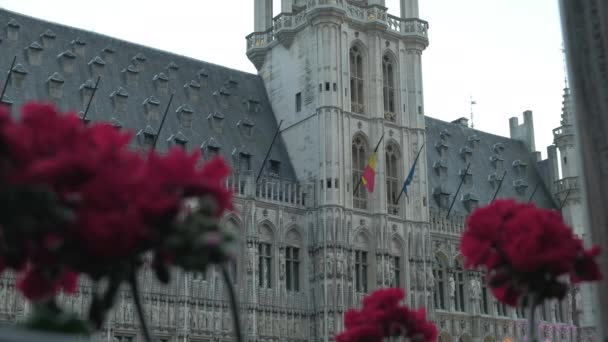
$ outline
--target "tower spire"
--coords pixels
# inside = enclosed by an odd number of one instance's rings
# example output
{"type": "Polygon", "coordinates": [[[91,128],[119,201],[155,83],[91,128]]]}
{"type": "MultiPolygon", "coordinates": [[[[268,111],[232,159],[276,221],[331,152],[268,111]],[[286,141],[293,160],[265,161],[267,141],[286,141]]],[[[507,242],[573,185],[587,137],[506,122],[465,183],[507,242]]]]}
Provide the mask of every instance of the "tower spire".
{"type": "Polygon", "coordinates": [[[564,81],[564,88],[570,88],[568,87],[567,70],[566,52],[565,49],[564,44],[562,41],[561,53],[562,51],[563,63],[564,81]]]}
{"type": "Polygon", "coordinates": [[[472,95],[470,95],[470,114],[471,128],[474,128],[474,115],[473,106],[477,104],[475,100],[474,102],[472,95]]]}

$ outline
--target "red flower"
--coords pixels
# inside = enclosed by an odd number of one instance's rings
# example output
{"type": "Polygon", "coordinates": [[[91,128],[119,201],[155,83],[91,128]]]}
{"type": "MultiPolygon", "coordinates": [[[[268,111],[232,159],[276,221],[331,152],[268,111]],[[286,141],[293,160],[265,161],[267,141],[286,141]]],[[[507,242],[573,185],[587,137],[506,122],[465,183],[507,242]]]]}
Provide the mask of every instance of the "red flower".
{"type": "Polygon", "coordinates": [[[426,320],[426,313],[424,308],[417,311],[411,310],[406,306],[398,305],[405,297],[403,290],[398,288],[379,289],[363,299],[363,307],[360,311],[352,309],[345,313],[345,331],[336,337],[336,342],[381,342],[385,338],[399,336],[422,341],[435,341],[437,336],[437,330],[434,325],[426,320]]]}
{"type": "Polygon", "coordinates": [[[496,298],[505,304],[516,306],[521,297],[533,294],[540,300],[548,298],[563,298],[567,290],[567,286],[562,279],[562,275],[569,274],[574,282],[598,280],[602,277],[595,259],[599,253],[598,247],[585,252],[582,242],[564,222],[562,218],[556,211],[537,208],[533,205],[519,204],[510,200],[498,200],[486,207],[477,209],[469,218],[461,242],[461,252],[465,259],[465,265],[470,268],[484,266],[489,273],[488,282],[496,298]]]}
{"type": "Polygon", "coordinates": [[[77,288],[78,278],[77,274],[71,271],[65,270],[56,277],[53,277],[51,272],[42,268],[30,265],[23,271],[19,273],[16,284],[17,289],[28,299],[34,301],[38,301],[50,298],[57,294],[62,289],[69,293],[74,293],[77,288]]]}

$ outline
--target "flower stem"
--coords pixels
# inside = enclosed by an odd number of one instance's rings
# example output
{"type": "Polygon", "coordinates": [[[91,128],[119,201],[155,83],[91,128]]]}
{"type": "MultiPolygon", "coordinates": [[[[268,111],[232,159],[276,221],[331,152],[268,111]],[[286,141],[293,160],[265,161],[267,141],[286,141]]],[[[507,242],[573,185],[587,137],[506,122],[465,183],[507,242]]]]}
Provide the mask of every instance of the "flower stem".
{"type": "Polygon", "coordinates": [[[139,319],[143,331],[145,342],[152,342],[150,335],[146,322],[143,309],[140,298],[137,280],[135,272],[131,272],[129,277],[129,281],[133,297],[134,303],[136,307],[139,319]]]}
{"type": "Polygon", "coordinates": [[[536,342],[538,337],[537,334],[536,330],[535,311],[537,304],[538,306],[537,298],[538,297],[533,294],[528,297],[528,306],[529,314],[528,325],[529,337],[528,341],[531,342],[536,342]]]}
{"type": "Polygon", "coordinates": [[[230,279],[229,273],[226,266],[222,264],[221,268],[224,281],[227,287],[230,300],[231,309],[234,323],[235,334],[236,336],[236,341],[239,342],[243,341],[241,329],[239,319],[239,315],[237,302],[235,292],[230,279]]]}

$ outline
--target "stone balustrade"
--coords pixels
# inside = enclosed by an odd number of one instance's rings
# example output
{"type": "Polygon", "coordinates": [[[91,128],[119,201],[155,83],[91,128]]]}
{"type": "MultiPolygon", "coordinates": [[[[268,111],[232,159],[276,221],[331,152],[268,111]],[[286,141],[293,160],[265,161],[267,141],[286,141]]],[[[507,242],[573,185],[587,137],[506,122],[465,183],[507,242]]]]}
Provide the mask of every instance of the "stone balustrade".
{"type": "Polygon", "coordinates": [[[574,135],[574,127],[571,125],[565,125],[552,130],[554,131],[553,132],[555,139],[558,139],[565,136],[570,136],[574,135]]]}
{"type": "Polygon", "coordinates": [[[266,31],[260,32],[254,32],[246,37],[248,52],[258,49],[263,49],[267,47],[276,40],[277,35],[284,31],[291,31],[295,32],[306,24],[307,14],[313,10],[324,7],[333,7],[342,10],[350,20],[360,23],[366,24],[371,23],[378,23],[386,26],[389,31],[405,36],[418,37],[424,39],[428,39],[428,22],[416,18],[404,19],[388,14],[387,9],[382,6],[357,4],[342,0],[308,0],[307,7],[303,10],[295,14],[289,13],[281,13],[273,19],[272,27],[266,31]]]}
{"type": "Polygon", "coordinates": [[[579,181],[579,177],[568,177],[555,181],[554,186],[554,193],[558,194],[559,193],[566,191],[572,190],[576,190],[580,189],[579,181]]]}
{"type": "Polygon", "coordinates": [[[261,178],[255,185],[255,176],[249,171],[244,173],[235,173],[228,177],[226,181],[226,186],[233,191],[234,196],[239,197],[248,197],[252,196],[259,201],[291,206],[291,207],[304,208],[307,204],[307,194],[303,185],[296,183],[283,180],[277,177],[265,178],[261,178]]]}

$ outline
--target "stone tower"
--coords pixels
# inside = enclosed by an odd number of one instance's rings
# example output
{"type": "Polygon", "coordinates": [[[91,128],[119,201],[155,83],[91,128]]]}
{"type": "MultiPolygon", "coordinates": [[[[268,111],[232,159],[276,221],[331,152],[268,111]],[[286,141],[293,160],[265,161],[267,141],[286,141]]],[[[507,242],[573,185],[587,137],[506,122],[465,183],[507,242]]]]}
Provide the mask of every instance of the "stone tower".
{"type": "MultiPolygon", "coordinates": [[[[591,243],[585,233],[585,225],[583,217],[584,212],[582,203],[579,170],[579,156],[575,145],[576,141],[570,88],[564,88],[561,126],[553,130],[554,143],[560,154],[561,177],[555,183],[555,196],[562,207],[561,212],[567,224],[573,228],[575,233],[587,243],[591,243]]],[[[574,289],[573,321],[579,328],[579,339],[584,342],[595,335],[595,317],[593,299],[594,286],[590,284],[583,284],[574,289]]]]}
{"type": "Polygon", "coordinates": [[[418,18],[418,0],[401,0],[400,16],[389,15],[383,0],[356,1],[336,0],[282,0],[281,13],[273,17],[271,0],[255,0],[255,32],[247,37],[247,54],[263,79],[270,102],[278,121],[283,121],[281,136],[285,142],[299,180],[315,184],[315,208],[307,216],[308,255],[311,265],[309,277],[309,297],[313,304],[313,330],[317,341],[329,341],[336,332],[342,331],[343,311],[360,302],[362,296],[376,288],[391,285],[406,288],[412,305],[432,307],[429,302],[432,296],[425,286],[427,274],[431,273],[427,170],[424,150],[418,163],[414,181],[408,190],[408,199],[404,196],[397,202],[403,180],[425,140],[425,123],[421,68],[421,54],[428,44],[428,24],[418,18]],[[371,154],[378,145],[375,190],[368,194],[359,180],[371,154]]]}

